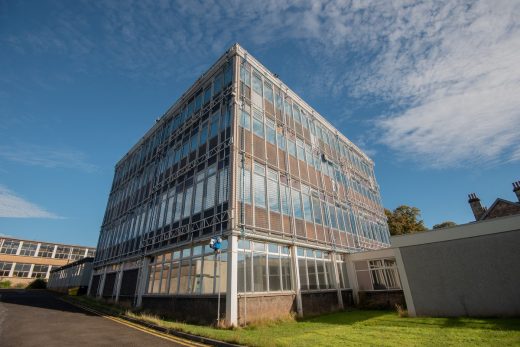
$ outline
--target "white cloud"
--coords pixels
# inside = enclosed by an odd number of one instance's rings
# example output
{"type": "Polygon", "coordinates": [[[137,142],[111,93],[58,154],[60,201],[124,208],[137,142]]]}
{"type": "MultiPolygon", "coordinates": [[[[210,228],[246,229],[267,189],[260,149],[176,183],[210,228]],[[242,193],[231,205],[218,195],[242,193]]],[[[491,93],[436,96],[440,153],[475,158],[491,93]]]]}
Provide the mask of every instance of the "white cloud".
{"type": "Polygon", "coordinates": [[[407,158],[412,158],[428,166],[441,167],[482,164],[491,165],[501,162],[518,160],[517,154],[520,149],[520,40],[520,3],[500,2],[451,3],[441,6],[433,11],[429,5],[418,5],[397,11],[396,24],[387,36],[389,42],[365,73],[366,81],[358,83],[356,92],[380,95],[395,103],[405,102],[406,107],[401,111],[386,116],[377,125],[382,135],[381,142],[407,158]]]}
{"type": "MultiPolygon", "coordinates": [[[[206,3],[183,2],[178,9],[183,18],[191,18],[185,29],[173,34],[186,50],[196,47],[210,47],[213,52],[221,50],[233,38],[245,36],[260,46],[270,45],[279,40],[292,40],[306,46],[317,63],[313,74],[329,90],[339,97],[346,93],[362,99],[374,98],[384,100],[392,105],[391,110],[375,122],[378,140],[406,160],[415,160],[427,166],[440,168],[465,165],[492,165],[506,161],[517,161],[520,148],[520,20],[520,3],[512,1],[483,1],[418,2],[414,1],[314,1],[309,3],[298,1],[285,2],[269,1],[260,3],[228,2],[210,6],[206,3]]],[[[128,25],[129,30],[139,30],[139,25],[128,25]]],[[[140,36],[137,31],[128,37],[132,40],[140,36]]],[[[134,24],[141,22],[135,19],[128,22],[134,24]]],[[[160,31],[159,24],[152,24],[160,31]]]]}
{"type": "Polygon", "coordinates": [[[60,219],[62,218],[32,203],[17,195],[5,187],[0,184],[0,217],[21,218],[37,218],[60,219]]]}
{"type": "Polygon", "coordinates": [[[0,145],[0,158],[6,160],[33,166],[38,166],[48,168],[60,168],[75,169],[87,172],[94,172],[98,170],[97,166],[88,162],[84,153],[76,150],[51,148],[32,145],[0,145]]]}
{"type": "Polygon", "coordinates": [[[383,101],[391,105],[389,111],[374,123],[377,140],[405,159],[412,159],[434,167],[492,164],[520,160],[520,108],[520,2],[504,0],[402,1],[288,1],[268,0],[260,2],[230,1],[208,2],[139,0],[83,2],[84,11],[72,11],[65,6],[54,11],[56,18],[53,27],[43,25],[40,31],[7,36],[5,42],[18,51],[56,51],[62,54],[74,54],[74,62],[80,65],[95,61],[127,75],[165,81],[188,79],[207,68],[207,63],[235,41],[247,41],[256,45],[250,52],[265,51],[281,42],[301,46],[313,71],[305,73],[305,88],[330,91],[340,101],[346,94],[371,103],[383,101]],[[86,18],[85,14],[93,12],[99,15],[86,18]],[[102,57],[96,52],[107,52],[102,57]]]}

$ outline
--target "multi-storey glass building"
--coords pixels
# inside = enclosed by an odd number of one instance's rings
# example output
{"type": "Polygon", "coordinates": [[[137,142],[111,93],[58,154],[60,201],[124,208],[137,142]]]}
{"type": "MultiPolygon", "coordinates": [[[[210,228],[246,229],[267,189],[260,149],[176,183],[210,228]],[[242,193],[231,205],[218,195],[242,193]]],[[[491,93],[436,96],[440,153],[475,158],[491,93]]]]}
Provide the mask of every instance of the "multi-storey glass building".
{"type": "Polygon", "coordinates": [[[51,271],[67,264],[86,257],[93,257],[95,253],[95,249],[90,247],[41,242],[41,241],[26,240],[4,237],[0,237],[0,280],[8,280],[13,285],[25,286],[37,278],[48,279],[51,271]]]}
{"type": "Polygon", "coordinates": [[[201,76],[116,165],[114,178],[100,234],[90,294],[141,305],[184,320],[212,320],[221,305],[221,316],[231,325],[265,317],[275,317],[293,312],[303,314],[341,308],[350,301],[348,273],[344,260],[349,253],[389,246],[389,236],[372,160],[240,46],[236,43],[206,73],[201,76]],[[222,237],[222,251],[218,256],[209,245],[210,238],[222,237]]]}

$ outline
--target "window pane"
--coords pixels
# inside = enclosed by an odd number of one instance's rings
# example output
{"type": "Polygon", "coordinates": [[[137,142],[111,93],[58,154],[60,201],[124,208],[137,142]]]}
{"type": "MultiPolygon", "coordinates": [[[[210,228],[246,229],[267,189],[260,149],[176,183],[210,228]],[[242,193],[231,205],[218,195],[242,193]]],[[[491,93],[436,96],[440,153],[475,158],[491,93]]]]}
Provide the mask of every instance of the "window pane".
{"type": "Polygon", "coordinates": [[[183,193],[184,192],[179,192],[178,194],[177,192],[176,203],[174,219],[174,222],[179,220],[181,216],[182,207],[183,193]]]}
{"type": "Polygon", "coordinates": [[[207,141],[208,131],[207,127],[207,123],[203,123],[201,127],[200,133],[199,146],[200,146],[206,143],[207,141]]]}
{"type": "Polygon", "coordinates": [[[223,75],[221,72],[219,75],[215,77],[214,82],[214,92],[215,94],[219,93],[222,88],[223,79],[223,75]]]}
{"type": "Polygon", "coordinates": [[[54,245],[42,244],[41,243],[40,248],[38,253],[38,257],[42,257],[51,258],[55,247],[54,245]]]}
{"type": "MultiPolygon", "coordinates": [[[[220,293],[225,293],[227,289],[227,252],[223,252],[219,255],[221,260],[217,262],[216,277],[216,282],[215,284],[216,289],[217,293],[220,287],[220,293]]],[[[228,247],[223,245],[222,249],[228,249],[226,248],[228,247]]]]}
{"type": "Polygon", "coordinates": [[[237,259],[238,259],[237,266],[237,278],[238,282],[237,284],[238,288],[238,292],[244,292],[244,272],[246,277],[247,292],[251,292],[251,254],[249,253],[239,252],[237,259]]]}
{"type": "Polygon", "coordinates": [[[321,211],[320,202],[318,198],[313,197],[312,200],[313,204],[314,216],[314,222],[317,224],[321,224],[322,222],[322,215],[321,211]]]}
{"type": "Polygon", "coordinates": [[[330,288],[328,283],[327,282],[326,275],[325,262],[324,264],[323,260],[316,260],[316,264],[318,272],[318,276],[319,286],[321,289],[325,289],[330,288]]]}
{"type": "Polygon", "coordinates": [[[308,290],[309,286],[307,278],[307,270],[306,259],[304,258],[299,258],[298,261],[299,272],[300,282],[300,286],[302,290],[308,290]]]}
{"type": "Polygon", "coordinates": [[[266,138],[268,142],[274,145],[276,144],[276,132],[273,126],[266,125],[266,131],[267,135],[266,138]]]}
{"type": "Polygon", "coordinates": [[[262,84],[261,77],[255,73],[253,73],[253,91],[260,95],[262,95],[262,84]]]}
{"type": "Polygon", "coordinates": [[[317,276],[316,270],[315,263],[314,259],[308,259],[307,263],[307,267],[309,280],[309,289],[313,290],[314,289],[318,289],[317,276]]]}
{"type": "Polygon", "coordinates": [[[279,186],[277,182],[272,180],[268,180],[268,192],[269,206],[271,211],[274,212],[280,212],[279,193],[279,186]]]}
{"type": "MultiPolygon", "coordinates": [[[[173,215],[174,196],[172,193],[170,193],[171,195],[168,201],[167,207],[167,211],[166,216],[165,225],[169,225],[171,223],[173,215]]],[[[137,227],[136,228],[137,230],[137,227]]]]}
{"type": "Polygon", "coordinates": [[[193,213],[196,214],[200,212],[202,208],[203,196],[204,181],[201,181],[196,184],[195,191],[195,195],[193,213]]]}
{"type": "Polygon", "coordinates": [[[220,114],[220,110],[212,115],[210,129],[210,139],[218,134],[219,122],[220,114]]]}
{"type": "Polygon", "coordinates": [[[289,257],[281,257],[281,267],[282,275],[281,273],[282,281],[282,289],[285,290],[292,290],[291,271],[291,258],[289,257]]]}
{"type": "Polygon", "coordinates": [[[24,256],[34,256],[36,251],[37,245],[38,244],[24,241],[21,248],[20,253],[19,255],[24,256]]]}
{"type": "Polygon", "coordinates": [[[241,173],[239,179],[239,185],[240,183],[239,190],[240,190],[239,194],[239,200],[249,204],[251,203],[251,181],[250,183],[251,176],[251,172],[242,168],[241,173]]]}
{"type": "Polygon", "coordinates": [[[279,291],[283,288],[281,286],[280,269],[280,260],[279,256],[273,255],[269,255],[268,261],[269,267],[269,291],[279,291]]]}
{"type": "MultiPolygon", "coordinates": [[[[49,265],[34,265],[33,270],[31,276],[33,278],[45,278],[47,274],[47,272],[49,265]]],[[[0,273],[0,275],[1,277],[2,275],[0,273]]],[[[0,271],[1,272],[1,268],[0,271]]]]}
{"type": "Polygon", "coordinates": [[[311,200],[310,196],[306,194],[302,194],[303,204],[303,205],[305,220],[311,222],[313,221],[312,216],[311,200]]]}
{"type": "Polygon", "coordinates": [[[296,146],[293,140],[288,140],[288,148],[289,154],[295,157],[296,157],[296,146]]]}
{"type": "Polygon", "coordinates": [[[294,213],[295,218],[302,219],[303,219],[303,212],[301,204],[300,196],[300,192],[296,191],[297,190],[292,189],[292,198],[294,213]]]}
{"type": "Polygon", "coordinates": [[[168,282],[170,274],[170,264],[167,263],[163,265],[163,269],[162,276],[160,293],[162,293],[163,294],[168,292],[168,282]]]}
{"type": "Polygon", "coordinates": [[[266,259],[266,255],[263,253],[254,253],[253,258],[253,270],[254,292],[262,292],[267,291],[267,278],[266,259]]]}
{"type": "Polygon", "coordinates": [[[188,258],[187,260],[183,260],[181,263],[180,272],[180,278],[179,289],[178,293],[180,294],[184,294],[188,293],[189,285],[190,265],[190,261],[188,258]]]}
{"type": "Polygon", "coordinates": [[[240,249],[244,249],[249,250],[250,248],[250,242],[249,240],[245,240],[242,239],[238,240],[238,248],[240,249]]]}
{"type": "Polygon", "coordinates": [[[211,95],[212,91],[211,89],[211,85],[205,89],[204,94],[204,103],[206,103],[210,101],[211,99],[211,95]]]}
{"type": "Polygon", "coordinates": [[[219,184],[218,189],[219,187],[218,203],[221,204],[226,201],[228,200],[229,189],[228,174],[228,170],[226,166],[225,168],[221,169],[219,173],[219,184]]]}
{"type": "Polygon", "coordinates": [[[282,213],[286,215],[290,215],[291,214],[290,205],[290,192],[289,187],[288,187],[284,185],[280,185],[281,189],[282,213]]]}
{"type": "Polygon", "coordinates": [[[251,82],[250,70],[249,72],[243,64],[240,67],[240,75],[241,81],[243,81],[246,85],[250,86],[251,82]]]}
{"type": "Polygon", "coordinates": [[[279,133],[277,135],[277,143],[280,149],[284,150],[285,152],[285,136],[283,134],[279,133]]]}
{"type": "Polygon", "coordinates": [[[330,223],[331,227],[337,229],[337,221],[336,216],[335,207],[330,204],[329,205],[330,223]]]}
{"type": "Polygon", "coordinates": [[[213,174],[207,178],[207,186],[206,190],[205,197],[204,209],[208,209],[213,207],[215,203],[215,197],[216,191],[215,193],[216,186],[215,188],[216,180],[216,176],[217,175],[213,174]]]}
{"type": "Polygon", "coordinates": [[[265,177],[255,173],[254,176],[255,202],[255,206],[258,207],[266,208],[265,186],[265,177]]]}
{"type": "Polygon", "coordinates": [[[331,262],[325,262],[326,273],[327,277],[328,288],[334,288],[334,274],[333,263],[331,262]]]}
{"type": "Polygon", "coordinates": [[[202,294],[213,294],[214,290],[215,268],[216,262],[215,258],[217,257],[213,254],[204,256],[204,261],[202,275],[202,294]]]}
{"type": "Polygon", "coordinates": [[[189,217],[191,213],[192,195],[193,187],[190,187],[186,189],[185,199],[184,203],[183,218],[189,217]]]}
{"type": "Polygon", "coordinates": [[[256,251],[265,252],[265,244],[260,242],[254,242],[253,245],[253,250],[256,251]]]}
{"type": "Polygon", "coordinates": [[[246,129],[250,131],[251,129],[251,122],[249,113],[245,112],[247,111],[242,110],[241,117],[241,126],[246,129]]]}
{"type": "Polygon", "coordinates": [[[262,138],[264,138],[264,128],[263,123],[262,121],[255,118],[253,120],[253,130],[254,134],[262,138]]]}
{"type": "Polygon", "coordinates": [[[154,294],[158,294],[160,291],[160,282],[161,278],[162,264],[159,264],[155,266],[154,276],[153,278],[152,293],[154,294]]]}
{"type": "Polygon", "coordinates": [[[169,293],[171,294],[175,294],[177,293],[177,289],[179,272],[179,263],[178,261],[172,263],[170,277],[170,282],[169,293]]]}
{"type": "Polygon", "coordinates": [[[0,277],[8,277],[10,273],[11,268],[13,263],[1,262],[0,263],[0,277]]]}
{"type": "Polygon", "coordinates": [[[5,240],[0,249],[0,253],[7,254],[16,254],[20,242],[19,241],[11,240],[5,240]]]}
{"type": "Polygon", "coordinates": [[[272,85],[266,81],[265,83],[264,81],[264,90],[265,98],[272,103],[274,103],[274,98],[273,94],[272,85]]]}
{"type": "Polygon", "coordinates": [[[191,281],[190,289],[191,293],[196,294],[200,294],[202,285],[202,277],[201,279],[202,271],[202,257],[192,258],[191,272],[190,283],[191,281]]]}

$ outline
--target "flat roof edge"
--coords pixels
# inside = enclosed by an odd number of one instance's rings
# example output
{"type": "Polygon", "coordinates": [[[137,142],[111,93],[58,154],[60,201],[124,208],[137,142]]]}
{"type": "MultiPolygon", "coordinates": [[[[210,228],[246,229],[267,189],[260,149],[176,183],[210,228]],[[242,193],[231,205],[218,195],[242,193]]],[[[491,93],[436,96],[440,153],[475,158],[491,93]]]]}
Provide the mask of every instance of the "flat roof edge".
{"type": "Polygon", "coordinates": [[[46,241],[38,240],[24,239],[12,236],[0,236],[0,239],[5,239],[21,241],[28,242],[41,243],[58,245],[62,246],[85,248],[97,250],[95,246],[87,246],[74,244],[58,243],[60,242],[46,241]]]}
{"type": "Polygon", "coordinates": [[[483,221],[469,223],[448,228],[422,232],[418,233],[391,237],[391,247],[396,248],[404,247],[433,243],[489,235],[518,230],[520,230],[520,214],[511,216],[501,217],[483,221]]]}
{"type": "Polygon", "coordinates": [[[183,104],[188,96],[202,85],[208,75],[209,75],[225,61],[236,55],[237,55],[237,48],[239,45],[235,43],[223,54],[188,87],[177,99],[159,118],[146,132],[118,161],[115,166],[115,168],[119,167],[124,160],[139,148],[139,147],[148,137],[152,135],[154,131],[164,123],[168,114],[183,104]]]}

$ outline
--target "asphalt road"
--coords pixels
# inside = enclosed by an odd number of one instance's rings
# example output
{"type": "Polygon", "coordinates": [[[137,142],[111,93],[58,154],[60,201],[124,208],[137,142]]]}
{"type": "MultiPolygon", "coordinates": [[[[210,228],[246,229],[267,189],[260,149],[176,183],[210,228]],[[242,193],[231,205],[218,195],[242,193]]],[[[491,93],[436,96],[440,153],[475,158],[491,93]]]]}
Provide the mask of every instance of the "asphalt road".
{"type": "Polygon", "coordinates": [[[61,300],[55,295],[46,291],[0,290],[0,346],[4,347],[17,346],[110,346],[151,346],[155,347],[170,346],[190,346],[189,342],[174,342],[130,327],[83,310],[61,300]]]}

